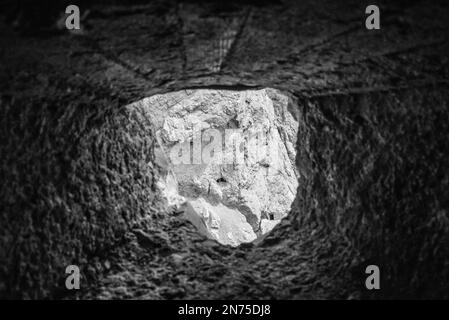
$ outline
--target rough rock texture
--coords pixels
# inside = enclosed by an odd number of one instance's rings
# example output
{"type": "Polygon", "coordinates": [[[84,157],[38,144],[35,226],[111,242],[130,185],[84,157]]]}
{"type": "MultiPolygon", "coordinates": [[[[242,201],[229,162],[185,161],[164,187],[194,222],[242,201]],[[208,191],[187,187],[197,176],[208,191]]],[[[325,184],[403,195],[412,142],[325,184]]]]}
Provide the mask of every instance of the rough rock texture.
{"type": "Polygon", "coordinates": [[[207,2],[154,2],[137,6],[96,6],[86,23],[84,36],[39,32],[40,19],[27,19],[37,34],[20,37],[2,20],[0,31],[0,296],[34,298],[338,298],[448,298],[449,272],[449,133],[448,122],[449,38],[448,2],[400,1],[378,1],[382,11],[381,31],[368,31],[363,27],[365,3],[358,1],[309,1],[254,4],[230,1],[219,4],[207,2]],[[154,94],[200,86],[235,89],[278,88],[294,97],[292,113],[298,122],[297,152],[298,190],[292,212],[259,243],[230,248],[204,237],[176,210],[167,211],[157,190],[154,163],[155,135],[141,125],[147,121],[123,106],[154,94]],[[82,271],[81,291],[74,293],[63,288],[65,265],[78,264],[82,271]],[[364,289],[365,266],[372,263],[382,268],[381,291],[369,292],[364,289]]]}
{"type": "Polygon", "coordinates": [[[288,110],[288,97],[275,90],[268,89],[239,91],[211,90],[190,90],[162,95],[157,95],[131,105],[127,108],[139,110],[154,125],[153,129],[158,137],[158,144],[155,161],[162,167],[159,176],[159,185],[166,197],[169,205],[176,205],[183,208],[190,220],[202,230],[207,230],[206,235],[224,244],[237,245],[243,242],[249,242],[271,230],[289,211],[296,194],[297,180],[295,161],[295,147],[298,124],[288,110]],[[201,216],[201,221],[191,215],[201,216]]]}

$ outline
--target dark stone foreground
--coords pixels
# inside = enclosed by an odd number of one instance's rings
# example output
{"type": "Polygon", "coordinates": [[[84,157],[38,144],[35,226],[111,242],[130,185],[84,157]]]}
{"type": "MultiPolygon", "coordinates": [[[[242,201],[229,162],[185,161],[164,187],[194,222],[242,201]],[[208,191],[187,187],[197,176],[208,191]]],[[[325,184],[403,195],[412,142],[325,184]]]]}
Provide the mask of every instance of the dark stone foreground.
{"type": "Polygon", "coordinates": [[[369,31],[364,28],[365,4],[359,1],[312,1],[267,3],[248,1],[213,3],[206,1],[141,3],[107,6],[104,2],[92,7],[81,36],[49,31],[45,14],[22,8],[28,25],[15,32],[5,18],[0,27],[0,298],[303,298],[449,298],[449,56],[449,4],[444,1],[423,1],[377,2],[381,9],[381,31],[369,31]],[[166,210],[154,185],[157,168],[152,161],[153,137],[150,122],[140,114],[123,110],[125,105],[153,94],[191,87],[218,87],[238,90],[264,86],[278,88],[291,95],[291,109],[299,121],[297,165],[301,174],[298,192],[291,214],[261,243],[232,249],[201,237],[188,222],[181,219],[178,212],[166,210]],[[372,263],[381,266],[382,289],[373,293],[364,289],[365,266],[372,263]],[[76,263],[82,270],[81,290],[75,294],[64,287],[65,266],[76,263]]]}

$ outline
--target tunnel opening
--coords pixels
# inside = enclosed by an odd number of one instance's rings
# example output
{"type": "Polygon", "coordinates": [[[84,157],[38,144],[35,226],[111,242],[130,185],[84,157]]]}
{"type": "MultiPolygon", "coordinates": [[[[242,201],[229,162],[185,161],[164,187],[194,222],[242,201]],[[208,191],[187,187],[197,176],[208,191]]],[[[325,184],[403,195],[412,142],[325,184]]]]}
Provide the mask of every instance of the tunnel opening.
{"type": "Polygon", "coordinates": [[[199,233],[226,245],[237,246],[242,243],[251,242],[268,233],[289,213],[291,205],[295,197],[298,184],[298,172],[295,165],[297,130],[298,125],[288,108],[290,101],[288,96],[275,89],[239,90],[194,89],[155,95],[133,104],[151,119],[157,140],[154,152],[159,174],[157,184],[168,205],[173,206],[182,211],[185,218],[195,225],[199,233]]]}

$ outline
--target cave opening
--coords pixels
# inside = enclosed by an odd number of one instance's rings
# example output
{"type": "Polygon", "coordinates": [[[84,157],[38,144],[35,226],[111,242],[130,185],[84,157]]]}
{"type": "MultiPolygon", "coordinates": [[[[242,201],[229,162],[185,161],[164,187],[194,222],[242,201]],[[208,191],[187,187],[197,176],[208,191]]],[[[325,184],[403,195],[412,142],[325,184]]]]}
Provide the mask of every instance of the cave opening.
{"type": "Polygon", "coordinates": [[[295,165],[297,129],[298,124],[289,111],[290,98],[277,90],[268,88],[257,90],[226,90],[200,89],[184,90],[151,96],[132,105],[140,109],[153,124],[157,142],[154,152],[156,164],[159,172],[157,184],[168,205],[181,210],[185,218],[195,225],[198,232],[225,245],[237,246],[242,243],[251,242],[268,233],[289,213],[291,205],[295,197],[298,184],[298,172],[295,165]]]}

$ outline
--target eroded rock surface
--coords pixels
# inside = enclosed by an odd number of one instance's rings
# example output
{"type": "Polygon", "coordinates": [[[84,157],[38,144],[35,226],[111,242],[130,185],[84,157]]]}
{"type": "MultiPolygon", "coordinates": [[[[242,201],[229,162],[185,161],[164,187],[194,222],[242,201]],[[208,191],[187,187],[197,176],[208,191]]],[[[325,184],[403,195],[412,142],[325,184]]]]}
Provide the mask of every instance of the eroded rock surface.
{"type": "MultiPolygon", "coordinates": [[[[100,6],[92,9],[85,35],[76,38],[68,34],[22,37],[0,19],[0,219],[0,298],[266,299],[449,298],[449,161],[448,95],[449,9],[448,1],[380,1],[382,30],[370,31],[362,26],[366,4],[358,0],[336,1],[303,0],[272,3],[245,1],[190,1],[182,4],[154,0],[142,7],[132,5],[132,0],[112,8],[94,0],[100,6]],[[233,89],[278,88],[298,99],[292,105],[298,124],[296,162],[299,173],[298,192],[290,213],[260,241],[231,248],[203,236],[175,210],[165,207],[156,184],[159,176],[153,148],[157,143],[152,122],[158,119],[157,110],[146,116],[137,110],[125,110],[124,106],[157,93],[178,92],[170,95],[174,101],[181,89],[198,86],[233,89]],[[81,290],[65,290],[66,265],[79,264],[82,274],[81,290]],[[381,290],[365,290],[365,267],[377,263],[381,269],[381,290]],[[219,46],[230,37],[232,45],[219,46]]],[[[25,19],[36,34],[47,7],[27,2],[25,19]]]]}
{"type": "Polygon", "coordinates": [[[276,90],[270,89],[241,91],[200,89],[154,96],[132,105],[128,108],[138,108],[150,116],[156,114],[158,118],[153,120],[159,145],[156,151],[156,160],[161,166],[159,185],[166,197],[169,204],[179,206],[185,211],[188,218],[206,235],[222,243],[235,246],[243,242],[249,242],[270,231],[289,211],[297,189],[298,174],[295,165],[295,147],[298,124],[288,110],[289,98],[276,90]]]}

